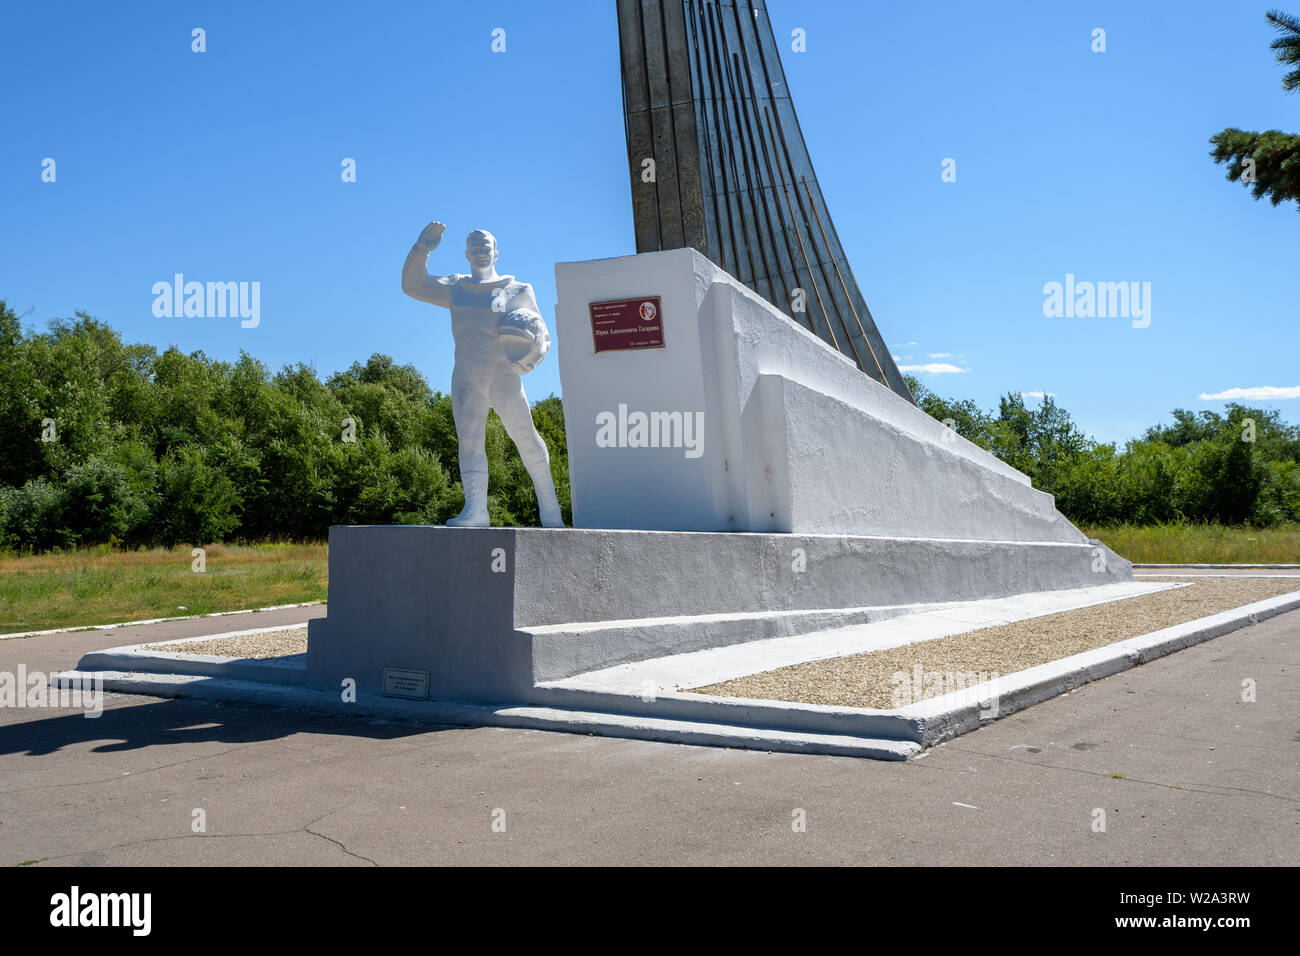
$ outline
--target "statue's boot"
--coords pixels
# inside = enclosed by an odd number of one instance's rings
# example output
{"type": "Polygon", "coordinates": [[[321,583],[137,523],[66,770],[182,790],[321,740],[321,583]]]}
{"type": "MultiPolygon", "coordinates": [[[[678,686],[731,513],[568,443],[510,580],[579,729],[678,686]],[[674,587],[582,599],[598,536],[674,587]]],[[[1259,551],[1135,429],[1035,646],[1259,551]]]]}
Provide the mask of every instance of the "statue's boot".
{"type": "Polygon", "coordinates": [[[539,506],[539,510],[542,526],[546,528],[565,528],[561,510],[552,481],[548,471],[543,482],[534,482],[539,506]]]}
{"type": "Polygon", "coordinates": [[[465,497],[465,506],[458,516],[447,521],[446,525],[450,527],[488,527],[490,522],[487,506],[488,472],[462,472],[462,481],[465,497]]]}
{"type": "Polygon", "coordinates": [[[535,442],[523,442],[520,448],[520,455],[526,470],[533,482],[539,508],[539,515],[544,528],[565,528],[561,508],[557,498],[551,473],[549,455],[546,445],[538,435],[535,442]]]}

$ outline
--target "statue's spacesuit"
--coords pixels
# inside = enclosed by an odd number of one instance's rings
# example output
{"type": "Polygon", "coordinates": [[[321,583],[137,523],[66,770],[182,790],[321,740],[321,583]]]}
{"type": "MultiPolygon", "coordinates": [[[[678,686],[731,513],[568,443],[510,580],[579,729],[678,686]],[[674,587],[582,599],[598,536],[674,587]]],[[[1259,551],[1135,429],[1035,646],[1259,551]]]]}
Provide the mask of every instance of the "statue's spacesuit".
{"type": "Polygon", "coordinates": [[[435,277],[427,275],[427,256],[439,243],[444,226],[435,222],[425,229],[409,253],[402,274],[402,289],[411,297],[450,309],[455,350],[451,390],[466,508],[447,524],[452,526],[485,527],[489,524],[486,500],[488,480],[485,432],[489,407],[496,409],[535,486],[543,526],[564,527],[550,471],[548,449],[534,426],[521,378],[544,358],[550,342],[530,285],[495,272],[496,238],[481,229],[470,233],[465,251],[473,272],[435,277]]]}

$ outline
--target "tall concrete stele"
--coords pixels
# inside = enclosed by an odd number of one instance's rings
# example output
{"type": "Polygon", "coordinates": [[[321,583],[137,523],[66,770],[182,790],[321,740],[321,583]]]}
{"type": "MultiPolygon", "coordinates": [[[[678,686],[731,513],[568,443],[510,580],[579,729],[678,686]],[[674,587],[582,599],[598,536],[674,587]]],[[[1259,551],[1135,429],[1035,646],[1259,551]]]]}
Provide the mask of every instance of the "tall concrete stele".
{"type": "MultiPolygon", "coordinates": [[[[624,714],[601,725],[626,726],[628,716],[694,712],[699,700],[661,688],[648,696],[580,691],[586,674],[634,662],[764,639],[806,636],[913,612],[916,606],[1131,581],[1130,563],[1084,537],[1025,476],[955,433],[914,405],[857,289],[809,164],[763,4],[725,0],[618,0],[637,255],[556,265],[555,333],[563,392],[573,528],[332,527],[328,618],[311,621],[305,684],[323,693],[351,685],[357,694],[512,706],[523,703],[624,714]],[[640,179],[644,159],[653,160],[654,184],[640,179]]],[[[486,284],[502,281],[525,314],[537,303],[488,267],[481,234],[468,250],[475,281],[427,278],[425,238],[412,252],[402,286],[457,307],[449,282],[479,308],[486,284]]],[[[496,353],[484,370],[462,365],[457,331],[457,373],[480,398],[523,395],[496,353]]],[[[502,327],[489,308],[469,315],[486,348],[502,327]]],[[[481,439],[478,403],[461,443],[481,439]]],[[[511,432],[525,453],[531,439],[521,418],[511,432]]],[[[540,457],[525,458],[544,496],[540,457]]]]}

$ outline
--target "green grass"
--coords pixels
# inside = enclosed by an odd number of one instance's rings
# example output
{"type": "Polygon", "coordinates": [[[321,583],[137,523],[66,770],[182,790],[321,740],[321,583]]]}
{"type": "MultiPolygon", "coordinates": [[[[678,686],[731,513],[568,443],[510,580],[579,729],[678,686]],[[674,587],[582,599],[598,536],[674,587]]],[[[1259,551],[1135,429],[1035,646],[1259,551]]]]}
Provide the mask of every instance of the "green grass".
{"type": "Polygon", "coordinates": [[[0,556],[0,634],[257,608],[325,599],[327,591],[327,547],[326,543],[241,546],[215,544],[207,546],[204,572],[193,572],[190,547],[123,552],[100,548],[82,551],[29,556],[0,556]]]}
{"type": "Polygon", "coordinates": [[[1300,564],[1300,524],[1267,529],[1213,525],[1159,525],[1149,526],[1120,525],[1107,527],[1080,527],[1087,536],[1099,539],[1117,553],[1135,563],[1300,564]]]}

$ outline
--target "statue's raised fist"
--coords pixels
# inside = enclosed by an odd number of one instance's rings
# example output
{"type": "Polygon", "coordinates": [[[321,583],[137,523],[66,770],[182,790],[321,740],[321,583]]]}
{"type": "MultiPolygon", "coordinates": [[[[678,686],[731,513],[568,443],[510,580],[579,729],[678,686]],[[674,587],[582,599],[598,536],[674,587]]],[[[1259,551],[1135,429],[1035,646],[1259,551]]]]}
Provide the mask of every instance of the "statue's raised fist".
{"type": "Polygon", "coordinates": [[[438,245],[446,228],[445,224],[435,221],[430,223],[425,227],[416,243],[431,249],[438,245]]]}

